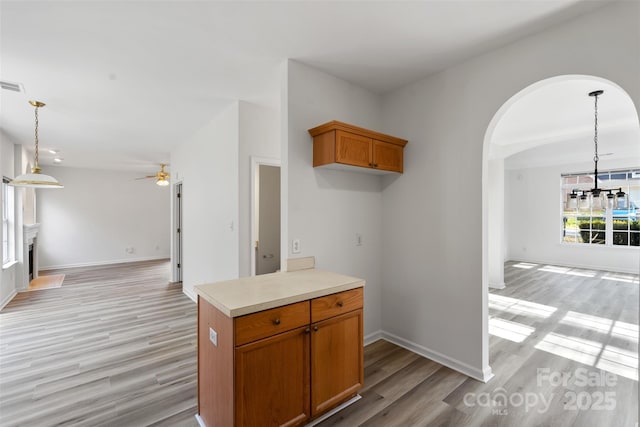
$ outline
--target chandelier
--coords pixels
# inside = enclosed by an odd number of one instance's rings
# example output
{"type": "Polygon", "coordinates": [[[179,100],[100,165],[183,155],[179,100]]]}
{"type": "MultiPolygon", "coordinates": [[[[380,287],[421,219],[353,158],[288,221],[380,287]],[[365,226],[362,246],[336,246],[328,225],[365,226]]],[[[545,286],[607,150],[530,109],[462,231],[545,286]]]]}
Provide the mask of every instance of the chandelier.
{"type": "Polygon", "coordinates": [[[38,118],[38,109],[46,105],[44,103],[37,101],[28,101],[35,109],[35,147],[34,164],[31,173],[24,174],[17,177],[8,184],[17,187],[44,188],[65,188],[53,177],[48,175],[42,174],[39,165],[39,142],[38,127],[39,123],[38,118]]]}
{"type": "Polygon", "coordinates": [[[598,96],[603,95],[603,90],[597,90],[587,94],[594,98],[594,142],[595,154],[593,158],[594,162],[594,188],[587,190],[574,189],[567,195],[566,206],[567,210],[574,209],[588,210],[591,209],[595,210],[608,209],[627,209],[628,203],[628,195],[622,191],[622,188],[617,188],[607,189],[598,187],[598,163],[599,159],[598,152],[598,96]]]}

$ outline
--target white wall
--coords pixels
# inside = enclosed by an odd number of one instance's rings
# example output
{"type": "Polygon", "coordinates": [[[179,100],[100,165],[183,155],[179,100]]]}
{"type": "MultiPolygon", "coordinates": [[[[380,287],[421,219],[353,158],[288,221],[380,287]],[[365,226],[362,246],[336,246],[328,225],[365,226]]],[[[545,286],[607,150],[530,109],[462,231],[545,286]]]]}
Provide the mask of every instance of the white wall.
{"type": "Polygon", "coordinates": [[[385,330],[405,340],[408,346],[440,356],[474,376],[488,378],[489,374],[486,303],[488,276],[486,265],[487,242],[482,239],[487,226],[487,194],[483,194],[483,182],[487,176],[483,145],[489,123],[502,104],[518,91],[539,80],[562,74],[582,74],[599,76],[617,83],[630,94],[637,108],[640,103],[639,6],[637,2],[612,3],[573,20],[471,60],[389,94],[384,98],[383,115],[386,133],[397,134],[409,139],[405,154],[405,173],[401,179],[386,182],[383,197],[383,248],[382,264],[383,292],[382,323],[385,330]]]}
{"type": "MultiPolygon", "coordinates": [[[[580,163],[569,165],[506,170],[505,209],[510,220],[507,225],[508,259],[538,263],[545,263],[631,273],[636,274],[640,271],[640,249],[627,247],[604,247],[600,245],[564,244],[560,243],[562,225],[561,221],[560,178],[561,173],[578,173],[592,170],[593,163],[580,163]]],[[[636,158],[632,163],[626,161],[608,162],[604,160],[599,162],[600,170],[616,169],[626,167],[638,167],[640,159],[636,158]]]]}
{"type": "Polygon", "coordinates": [[[239,208],[239,174],[238,170],[239,130],[239,104],[235,102],[171,152],[172,182],[182,182],[182,205],[183,215],[182,228],[183,250],[182,267],[183,291],[195,301],[194,285],[236,278],[239,274],[239,234],[238,230],[239,208]]]}
{"type": "Polygon", "coordinates": [[[48,166],[43,168],[43,173],[53,175],[66,188],[53,190],[37,190],[38,207],[36,220],[41,224],[39,238],[39,270],[86,265],[95,265],[153,259],[169,258],[169,189],[157,186],[153,180],[134,180],[144,174],[133,172],[48,166]],[[134,247],[134,253],[125,252],[128,247],[134,247]]]}
{"type": "Polygon", "coordinates": [[[366,279],[364,326],[366,336],[380,331],[381,268],[380,264],[382,245],[381,236],[382,212],[381,177],[362,173],[317,169],[312,168],[312,139],[308,133],[308,129],[334,119],[374,130],[381,130],[381,106],[379,97],[361,88],[312,68],[290,60],[286,72],[288,79],[285,93],[288,111],[285,126],[287,134],[283,141],[282,178],[287,181],[283,184],[282,210],[287,212],[284,217],[287,222],[283,225],[286,244],[283,249],[283,256],[288,253],[289,257],[316,256],[316,267],[366,279]],[[291,239],[300,239],[302,252],[298,254],[291,254],[291,239]],[[356,246],[356,233],[363,235],[363,246],[356,246]]]}
{"type": "Polygon", "coordinates": [[[280,160],[280,117],[277,109],[241,101],[239,105],[239,149],[238,162],[239,184],[239,256],[240,276],[248,276],[251,272],[251,253],[253,249],[251,238],[251,161],[252,156],[275,160],[280,160]]]}

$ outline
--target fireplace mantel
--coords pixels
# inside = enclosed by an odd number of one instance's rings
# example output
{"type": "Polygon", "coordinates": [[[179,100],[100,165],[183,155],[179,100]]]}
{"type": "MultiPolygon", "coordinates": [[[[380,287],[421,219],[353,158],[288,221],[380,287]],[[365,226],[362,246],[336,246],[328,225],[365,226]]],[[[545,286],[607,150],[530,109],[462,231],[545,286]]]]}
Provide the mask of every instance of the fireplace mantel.
{"type": "Polygon", "coordinates": [[[26,245],[32,244],[34,239],[36,239],[39,231],[40,226],[39,222],[34,224],[23,225],[24,233],[24,240],[26,245]]]}

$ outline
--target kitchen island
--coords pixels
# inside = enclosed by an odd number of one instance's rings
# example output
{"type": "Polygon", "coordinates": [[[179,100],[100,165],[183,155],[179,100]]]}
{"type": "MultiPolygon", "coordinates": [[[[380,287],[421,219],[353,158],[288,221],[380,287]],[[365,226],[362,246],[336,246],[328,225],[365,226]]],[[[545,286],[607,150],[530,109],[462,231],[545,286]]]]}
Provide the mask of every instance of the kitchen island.
{"type": "Polygon", "coordinates": [[[198,302],[198,422],[207,426],[294,426],[303,425],[354,398],[363,384],[363,300],[364,280],[312,268],[298,271],[275,273],[197,286],[198,302]]]}

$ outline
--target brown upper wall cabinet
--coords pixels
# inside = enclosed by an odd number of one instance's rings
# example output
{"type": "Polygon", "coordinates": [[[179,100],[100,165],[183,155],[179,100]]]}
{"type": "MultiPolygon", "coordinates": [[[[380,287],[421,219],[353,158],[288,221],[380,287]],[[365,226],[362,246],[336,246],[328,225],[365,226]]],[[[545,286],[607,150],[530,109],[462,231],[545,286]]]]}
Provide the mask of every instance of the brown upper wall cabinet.
{"type": "Polygon", "coordinates": [[[394,172],[403,173],[403,150],[408,141],[395,137],[336,121],[332,121],[308,130],[313,139],[313,167],[325,166],[329,167],[343,165],[361,167],[365,171],[376,173],[385,172],[394,172]]]}

